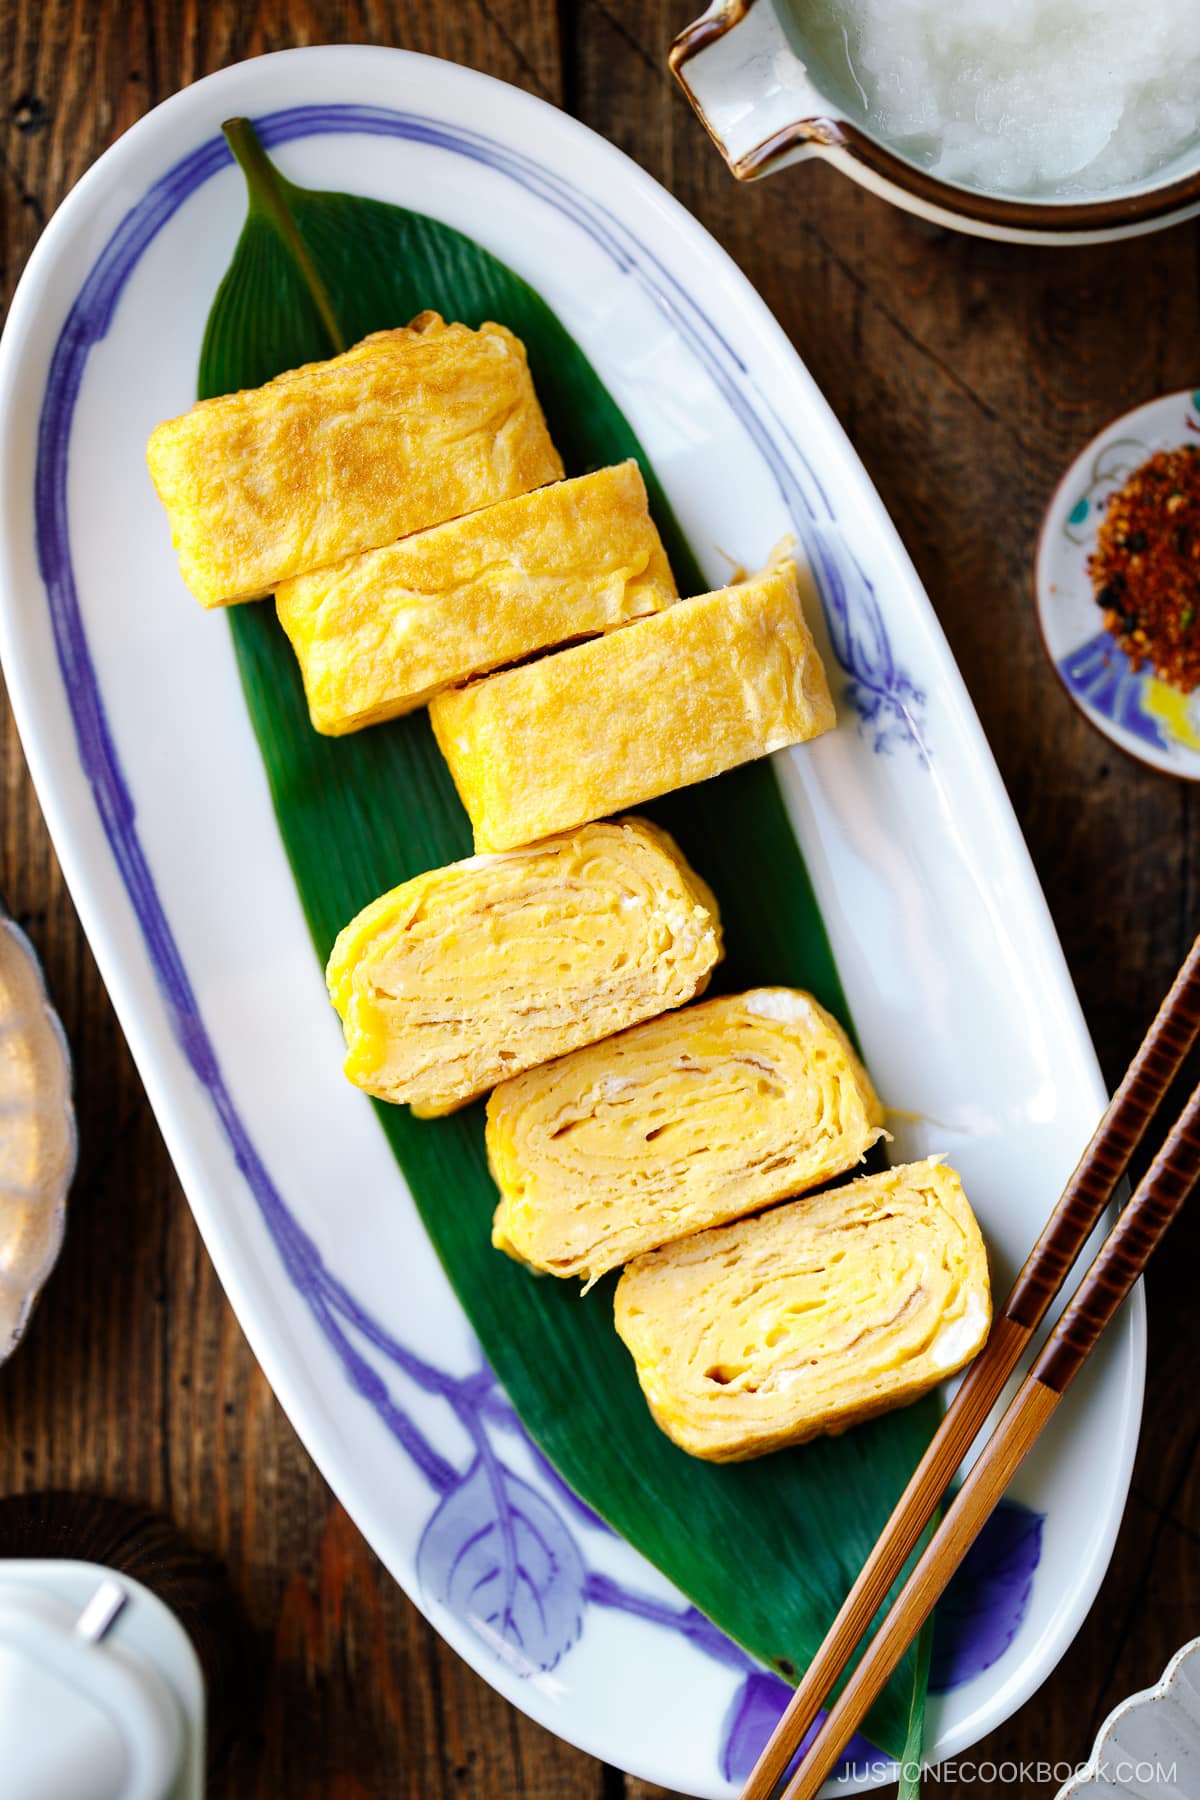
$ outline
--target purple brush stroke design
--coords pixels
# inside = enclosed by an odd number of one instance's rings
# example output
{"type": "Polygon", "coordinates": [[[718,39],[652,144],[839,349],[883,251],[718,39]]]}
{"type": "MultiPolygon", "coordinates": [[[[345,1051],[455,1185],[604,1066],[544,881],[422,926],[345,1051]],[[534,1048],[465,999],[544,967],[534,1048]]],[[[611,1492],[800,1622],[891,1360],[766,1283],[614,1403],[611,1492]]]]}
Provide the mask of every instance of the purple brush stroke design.
{"type": "Polygon", "coordinates": [[[738,1670],[756,1670],[761,1666],[694,1606],[676,1608],[647,1596],[634,1594],[603,1574],[589,1573],[585,1583],[585,1596],[596,1604],[615,1608],[682,1635],[712,1658],[738,1670]]]}
{"type": "Polygon", "coordinates": [[[427,1523],[418,1549],[417,1566],[421,1587],[457,1617],[469,1623],[522,1676],[551,1671],[576,1642],[583,1627],[585,1569],[577,1543],[558,1512],[536,1490],[495,1457],[485,1433],[479,1433],[477,1459],[439,1503],[427,1523]]]}
{"type": "Polygon", "coordinates": [[[1166,748],[1166,738],[1158,722],[1143,710],[1142,703],[1149,677],[1146,671],[1135,672],[1111,635],[1102,630],[1059,662],[1058,669],[1069,690],[1127,731],[1158,748],[1166,748]]]}
{"type": "MultiPolygon", "coordinates": [[[[165,913],[137,829],[134,805],[116,752],[85,634],[70,552],[67,488],[70,434],[88,353],[105,336],[128,278],[148,245],[190,195],[233,159],[223,139],[211,139],[175,165],[131,208],[97,260],[70,309],[51,361],[39,423],[34,499],[38,557],[81,764],[140,928],[175,1038],[210,1102],[287,1271],[340,1362],[346,1376],[423,1474],[439,1499],[419,1552],[429,1583],[455,1593],[454,1576],[484,1534],[508,1545],[492,1566],[510,1599],[488,1618],[494,1638],[527,1657],[519,1638],[531,1638],[549,1668],[577,1637],[583,1600],[614,1607],[679,1633],[711,1657],[747,1672],[747,1681],[773,1682],[693,1608],[675,1611],[584,1569],[574,1538],[545,1501],[492,1453],[484,1419],[510,1427],[516,1423],[486,1367],[456,1378],[418,1357],[367,1312],[333,1273],[274,1185],[227,1088],[165,913]],[[349,1335],[353,1333],[423,1391],[446,1400],[476,1443],[476,1456],[464,1476],[432,1446],[349,1335]],[[515,1551],[519,1517],[539,1558],[536,1578],[515,1551]],[[511,1597],[524,1584],[522,1609],[511,1597]]],[[[256,123],[267,148],[319,132],[372,132],[440,146],[508,175],[571,218],[626,271],[639,277],[700,358],[766,459],[820,577],[835,651],[849,673],[879,748],[899,734],[924,753],[916,723],[922,698],[893,663],[874,592],[857,564],[844,573],[829,545],[833,516],[816,476],[785,432],[798,475],[736,383],[748,373],[733,349],[651,253],[606,211],[533,162],[475,133],[450,131],[429,119],[371,108],[313,106],[269,114],[256,123]],[[853,586],[865,619],[853,623],[848,595],[853,586]]],[[[554,1475],[553,1482],[587,1524],[599,1522],[554,1475]]],[[[736,1705],[730,1719],[743,1740],[749,1727],[736,1705]]],[[[755,1686],[753,1706],[763,1712],[765,1688],[755,1686]]]]}
{"type": "Polygon", "coordinates": [[[993,1513],[937,1606],[929,1682],[930,1692],[943,1693],[973,1679],[994,1665],[1008,1649],[1027,1613],[1042,1547],[1044,1515],[1017,1502],[1004,1499],[993,1513]]]}
{"type": "MultiPolygon", "coordinates": [[[[936,1612],[929,1689],[943,1694],[985,1672],[1006,1652],[1027,1612],[1041,1549],[1044,1516],[1016,1501],[1001,1500],[950,1585],[936,1612]]],[[[765,1671],[730,1644],[747,1673],[730,1706],[723,1728],[722,1774],[738,1786],[745,1781],[788,1704],[793,1690],[776,1676],[765,1671]]],[[[839,1770],[881,1761],[880,1754],[858,1733],[845,1748],[839,1770]]],[[[788,1770],[793,1769],[812,1741],[825,1714],[821,1713],[805,1736],[788,1770]]]]}
{"type": "MultiPolygon", "coordinates": [[[[720,1769],[726,1781],[742,1785],[791,1699],[793,1689],[779,1677],[767,1671],[693,1606],[677,1609],[644,1596],[635,1597],[603,1575],[588,1574],[584,1589],[586,1598],[596,1604],[614,1607],[682,1634],[711,1657],[743,1673],[743,1679],[730,1702],[722,1724],[720,1769]]],[[[854,1761],[877,1763],[887,1760],[859,1733],[848,1744],[834,1776],[854,1761]]],[[[823,1711],[803,1740],[791,1768],[807,1748],[825,1715],[823,1711]]]]}
{"type": "MultiPolygon", "coordinates": [[[[747,1675],[731,1704],[723,1725],[721,1771],[726,1780],[739,1786],[745,1782],[790,1701],[793,1690],[778,1678],[758,1669],[747,1675]]],[[[853,1766],[878,1765],[887,1759],[860,1734],[856,1733],[848,1742],[831,1778],[835,1780],[853,1766]]],[[[826,1716],[822,1709],[806,1733],[789,1765],[784,1780],[794,1770],[811,1744],[826,1716]]]]}

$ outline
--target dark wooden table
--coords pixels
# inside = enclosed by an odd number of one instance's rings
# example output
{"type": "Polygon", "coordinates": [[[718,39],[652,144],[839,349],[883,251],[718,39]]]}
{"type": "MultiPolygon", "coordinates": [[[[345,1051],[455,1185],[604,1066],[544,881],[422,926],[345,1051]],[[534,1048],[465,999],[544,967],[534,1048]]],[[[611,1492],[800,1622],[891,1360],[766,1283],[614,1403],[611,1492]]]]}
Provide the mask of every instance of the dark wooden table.
{"type": "MultiPolygon", "coordinates": [[[[1051,252],[985,244],[918,225],[819,166],[793,170],[748,190],[735,185],[664,71],[668,41],[691,14],[686,0],[401,0],[1,0],[0,79],[4,161],[0,211],[6,296],[54,207],[100,152],[149,108],[197,77],[244,57],[296,44],[364,40],[418,49],[484,69],[564,107],[619,144],[696,213],[758,285],[848,429],[908,545],[947,631],[1030,843],[1109,1081],[1115,1083],[1200,920],[1197,802],[1192,789],[1128,761],[1085,724],[1060,689],[1041,651],[1030,592],[1034,539],[1045,500],[1067,459],[1116,411],[1199,380],[1200,225],[1117,246],[1051,252]]],[[[7,711],[0,739],[3,782],[0,888],[40,949],[76,1058],[82,1153],[65,1250],[25,1347],[0,1374],[0,1495],[64,1485],[139,1499],[166,1513],[223,1559],[271,1661],[264,1709],[220,1793],[282,1800],[463,1795],[498,1800],[648,1800],[650,1790],[564,1746],[507,1706],[446,1649],[382,1570],[309,1462],[256,1367],[204,1253],[63,884],[7,711]]],[[[1112,1566],[1090,1618],[1048,1684],[977,1753],[996,1759],[1080,1760],[1109,1705],[1157,1676],[1172,1649],[1200,1628],[1200,1487],[1195,1266],[1199,1222],[1193,1213],[1152,1275],[1149,1401],[1131,1498],[1112,1566]]],[[[1054,1791],[1034,1778],[1011,1785],[1022,1797],[1054,1791]]],[[[983,1793],[982,1780],[936,1788],[939,1794],[983,1793]]]]}

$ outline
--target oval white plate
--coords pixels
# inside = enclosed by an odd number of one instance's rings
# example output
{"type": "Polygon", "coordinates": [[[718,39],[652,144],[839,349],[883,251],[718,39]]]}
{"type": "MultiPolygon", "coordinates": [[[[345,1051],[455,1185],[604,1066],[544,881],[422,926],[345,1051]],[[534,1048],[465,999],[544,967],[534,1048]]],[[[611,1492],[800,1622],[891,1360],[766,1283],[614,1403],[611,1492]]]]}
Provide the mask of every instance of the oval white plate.
{"type": "MultiPolygon", "coordinates": [[[[284,858],[224,627],[184,592],[142,458],[153,423],[191,403],[204,318],[243,221],[245,193],[217,132],[222,118],[248,113],[291,178],[414,205],[474,235],[531,281],[571,329],[630,418],[714,582],[734,558],[752,566],[790,528],[818,567],[843,718],[836,733],[778,765],[867,1056],[897,1117],[897,1156],[949,1151],[980,1211],[1003,1292],[1086,1141],[1105,1096],[1041,893],[976,718],[910,563],[852,450],[779,328],[731,261],[665,192],[605,142],[544,104],[474,73],[398,52],[344,47],[263,57],[197,83],[135,126],[84,179],[50,224],[24,276],[0,349],[1,654],[28,758],[66,875],[203,1234],[257,1357],[321,1469],[386,1564],[454,1646],[508,1698],[564,1737],[642,1777],[701,1796],[727,1796],[778,1705],[777,1683],[751,1670],[638,1556],[580,1512],[516,1433],[419,1224],[368,1103],[339,1077],[340,1040],[284,858]],[[496,1533],[508,1501],[498,1459],[537,1491],[530,1506],[558,1567],[556,1602],[522,1652],[495,1641],[438,1599],[447,1535],[425,1531],[439,1506],[496,1533]]],[[[1053,1667],[1090,1605],[1110,1553],[1128,1483],[1143,1387],[1144,1321],[1140,1295],[1020,1478],[1021,1544],[985,1575],[993,1613],[965,1659],[977,1672],[931,1705],[931,1751],[953,1754],[1009,1715],[1053,1667]]]]}
{"type": "Polygon", "coordinates": [[[1089,721],[1127,753],[1161,770],[1192,780],[1200,780],[1200,690],[1185,696],[1146,669],[1135,672],[1103,624],[1087,567],[1109,499],[1141,463],[1158,450],[1173,449],[1200,438],[1200,394],[1186,391],[1162,396],[1115,419],[1086,446],[1067,471],[1053,495],[1042,527],[1037,554],[1036,593],[1043,643],[1063,685],[1089,721]]]}

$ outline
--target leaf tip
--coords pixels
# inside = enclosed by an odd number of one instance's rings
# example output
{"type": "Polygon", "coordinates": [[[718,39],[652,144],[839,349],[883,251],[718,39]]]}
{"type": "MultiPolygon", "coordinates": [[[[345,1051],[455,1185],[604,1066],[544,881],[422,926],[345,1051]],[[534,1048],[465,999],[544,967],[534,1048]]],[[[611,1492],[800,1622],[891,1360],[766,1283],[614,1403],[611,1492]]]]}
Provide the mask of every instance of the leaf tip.
{"type": "Polygon", "coordinates": [[[335,353],[345,351],[347,344],[334,308],[297,223],[294,209],[303,195],[276,167],[264,148],[251,118],[236,116],[223,121],[222,132],[246,180],[250,212],[267,221],[278,235],[297,265],[310,292],[335,353]]]}
{"type": "Polygon", "coordinates": [[[251,120],[244,116],[232,116],[221,123],[221,131],[238,163],[245,169],[247,158],[262,157],[264,153],[251,120]]]}

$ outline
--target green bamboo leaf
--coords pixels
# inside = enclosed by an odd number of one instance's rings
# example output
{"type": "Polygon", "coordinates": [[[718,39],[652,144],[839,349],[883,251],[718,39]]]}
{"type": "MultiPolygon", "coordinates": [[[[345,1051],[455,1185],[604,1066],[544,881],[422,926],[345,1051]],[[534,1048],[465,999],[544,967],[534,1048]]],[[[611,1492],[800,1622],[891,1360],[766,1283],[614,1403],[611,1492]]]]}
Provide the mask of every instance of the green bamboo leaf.
{"type": "Polygon", "coordinates": [[[896,1800],[920,1800],[925,1722],[925,1702],[932,1652],[934,1619],[932,1614],[925,1622],[917,1638],[911,1693],[908,1725],[902,1757],[896,1800]]]}
{"type": "MultiPolygon", "coordinates": [[[[449,1278],[526,1428],[572,1487],[734,1639],[791,1679],[810,1659],[933,1431],[937,1406],[931,1400],[831,1440],[748,1464],[720,1468],[687,1458],[654,1427],[611,1321],[611,1279],[582,1300],[573,1285],[536,1279],[490,1248],[490,1221],[496,1198],[484,1157],[482,1105],[439,1121],[417,1122],[406,1108],[378,1106],[378,1116],[449,1278]]],[[[474,326],[496,318],[522,337],[552,432],[570,474],[637,455],[682,591],[701,591],[700,573],[631,429],[576,344],[530,286],[471,240],[431,218],[379,202],[286,184],[243,124],[228,131],[251,190],[247,223],[208,320],[198,381],[202,398],[249,385],[430,308],[474,326]]],[[[265,763],[280,828],[318,955],[324,962],[338,929],[366,902],[403,879],[471,852],[468,825],[423,713],[344,738],[322,738],[310,729],[297,667],[270,605],[233,607],[229,615],[246,699],[265,763]]],[[[761,761],[651,807],[718,894],[729,949],[720,984],[730,989],[763,982],[803,985],[849,1022],[827,937],[771,765],[761,761]]],[[[867,1729],[888,1755],[903,1751],[918,1672],[910,1656],[872,1714],[867,1729]]]]}

